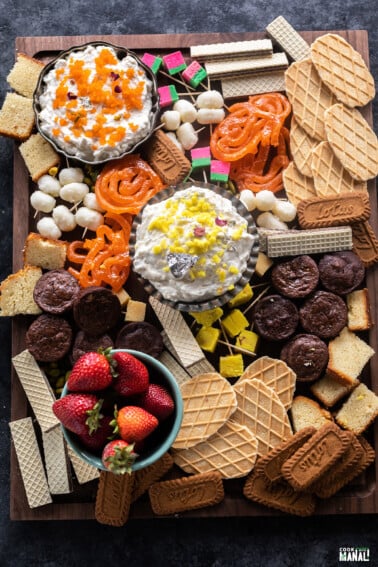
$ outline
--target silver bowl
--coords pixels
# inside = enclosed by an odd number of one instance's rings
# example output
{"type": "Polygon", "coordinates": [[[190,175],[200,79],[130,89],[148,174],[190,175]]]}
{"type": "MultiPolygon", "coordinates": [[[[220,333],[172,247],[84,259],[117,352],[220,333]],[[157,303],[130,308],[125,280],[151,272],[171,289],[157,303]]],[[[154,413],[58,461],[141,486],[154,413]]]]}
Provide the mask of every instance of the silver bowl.
{"type": "MultiPolygon", "coordinates": [[[[241,201],[235,197],[228,191],[216,185],[198,182],[184,182],[175,186],[171,186],[161,191],[151,198],[145,206],[157,203],[165,200],[171,197],[178,191],[186,189],[195,185],[196,187],[210,189],[221,196],[230,200],[240,216],[246,220],[248,225],[247,230],[254,238],[253,244],[251,249],[246,268],[239,279],[235,284],[233,289],[226,292],[221,295],[202,301],[191,302],[173,301],[167,299],[146,279],[136,274],[138,281],[143,287],[148,295],[154,297],[161,302],[181,311],[188,312],[199,312],[223,306],[242,290],[250,280],[255,270],[259,249],[259,238],[257,228],[253,218],[241,201]]],[[[129,240],[129,249],[131,260],[135,253],[136,236],[137,228],[141,224],[144,207],[142,209],[134,219],[129,240]]]]}
{"type": "Polygon", "coordinates": [[[155,128],[158,119],[160,108],[157,87],[157,81],[154,73],[135,53],[123,47],[118,46],[102,41],[95,41],[72,47],[65,51],[63,51],[46,65],[41,72],[33,96],[33,108],[35,116],[36,127],[38,131],[53,147],[56,151],[64,156],[68,159],[72,159],[86,164],[95,165],[103,164],[123,157],[131,153],[135,152],[138,147],[149,139],[155,128]],[[64,59],[74,52],[82,51],[89,46],[104,46],[112,48],[116,53],[119,59],[129,56],[133,57],[144,71],[152,83],[151,93],[152,103],[149,120],[149,127],[147,133],[143,137],[121,154],[108,157],[104,159],[98,160],[83,159],[73,153],[69,153],[59,145],[59,141],[45,132],[41,129],[40,112],[41,112],[40,97],[44,90],[44,79],[59,59],[64,59]]]}

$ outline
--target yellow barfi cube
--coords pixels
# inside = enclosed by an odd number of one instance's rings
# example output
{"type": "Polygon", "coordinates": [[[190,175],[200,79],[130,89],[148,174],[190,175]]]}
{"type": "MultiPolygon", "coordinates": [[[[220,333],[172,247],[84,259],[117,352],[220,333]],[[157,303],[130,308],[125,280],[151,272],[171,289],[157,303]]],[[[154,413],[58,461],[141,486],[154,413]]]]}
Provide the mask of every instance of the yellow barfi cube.
{"type": "Polygon", "coordinates": [[[207,327],[203,326],[196,335],[196,339],[201,349],[202,349],[213,354],[216,348],[220,333],[219,329],[212,327],[207,327]]]}
{"type": "Polygon", "coordinates": [[[234,354],[236,355],[231,355],[220,357],[219,362],[219,370],[221,375],[226,378],[232,378],[241,376],[244,371],[244,365],[243,358],[241,354],[234,354]]]}
{"type": "Polygon", "coordinates": [[[234,308],[243,304],[249,301],[253,296],[253,291],[249,283],[247,283],[245,287],[228,302],[228,306],[231,308],[234,308]]]}
{"type": "Polygon", "coordinates": [[[261,277],[266,273],[273,264],[273,261],[265,254],[261,252],[259,252],[256,263],[255,270],[256,274],[261,277]]]}
{"type": "Polygon", "coordinates": [[[130,322],[139,322],[145,320],[146,308],[147,307],[146,303],[130,299],[127,304],[127,308],[125,317],[125,321],[130,322]]]}
{"type": "Polygon", "coordinates": [[[236,340],[236,345],[242,348],[251,352],[256,352],[256,348],[258,343],[259,337],[255,332],[251,331],[245,329],[239,334],[236,340]]]}
{"type": "Polygon", "coordinates": [[[222,317],[224,311],[219,307],[217,307],[212,309],[201,312],[190,312],[190,315],[195,319],[197,323],[205,327],[211,327],[213,323],[222,317]]]}
{"type": "Polygon", "coordinates": [[[224,329],[229,337],[233,338],[238,335],[241,331],[249,326],[249,322],[248,321],[241,311],[237,309],[233,309],[231,312],[222,319],[222,324],[224,329]]]}

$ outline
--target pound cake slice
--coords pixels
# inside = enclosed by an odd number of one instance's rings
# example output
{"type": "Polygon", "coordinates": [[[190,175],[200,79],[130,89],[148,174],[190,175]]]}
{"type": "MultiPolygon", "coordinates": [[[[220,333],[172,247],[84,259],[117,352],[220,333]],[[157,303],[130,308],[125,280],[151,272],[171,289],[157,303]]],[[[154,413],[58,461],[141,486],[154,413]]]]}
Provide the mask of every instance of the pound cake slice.
{"type": "Polygon", "coordinates": [[[25,141],[32,133],[34,126],[35,120],[32,103],[32,99],[27,98],[14,93],[7,93],[7,94],[0,112],[0,135],[12,138],[18,141],[25,141]]]}
{"type": "Polygon", "coordinates": [[[362,372],[366,364],[375,353],[373,348],[346,327],[340,333],[335,339],[330,341],[328,346],[329,354],[329,360],[327,370],[328,373],[343,384],[350,385],[354,385],[362,372]]]}
{"type": "Polygon", "coordinates": [[[0,316],[14,316],[19,314],[36,315],[41,313],[41,310],[35,302],[33,297],[34,287],[42,274],[42,270],[38,267],[30,266],[25,266],[24,268],[8,276],[0,285],[0,316]]]}
{"type": "Polygon", "coordinates": [[[323,408],[314,400],[302,395],[299,395],[294,398],[290,412],[294,433],[310,426],[314,427],[318,429],[324,425],[332,421],[332,417],[330,412],[324,408],[323,408]]]}
{"type": "Polygon", "coordinates": [[[22,53],[18,53],[16,62],[15,63],[7,77],[8,84],[18,93],[26,97],[32,98],[41,72],[45,65],[40,61],[27,55],[22,53]]]}
{"type": "Polygon", "coordinates": [[[335,417],[337,423],[342,427],[349,430],[358,435],[365,431],[378,415],[378,396],[364,384],[360,383],[352,392],[335,417]]]}

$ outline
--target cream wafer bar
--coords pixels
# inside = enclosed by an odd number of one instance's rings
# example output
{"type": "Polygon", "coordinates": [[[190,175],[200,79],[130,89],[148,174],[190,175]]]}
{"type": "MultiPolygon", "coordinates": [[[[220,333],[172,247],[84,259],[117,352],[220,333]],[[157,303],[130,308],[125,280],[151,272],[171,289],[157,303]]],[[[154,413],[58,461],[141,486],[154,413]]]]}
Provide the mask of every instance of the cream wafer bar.
{"type": "Polygon", "coordinates": [[[271,39],[261,39],[257,40],[252,40],[209,44],[190,46],[190,57],[201,61],[205,60],[224,59],[230,58],[235,59],[239,57],[254,57],[271,55],[273,52],[273,47],[271,39]]]}
{"type": "Polygon", "coordinates": [[[66,494],[72,492],[72,486],[68,460],[65,445],[64,438],[61,426],[58,425],[47,431],[42,431],[42,439],[44,458],[49,488],[51,494],[66,494]]]}
{"type": "Polygon", "coordinates": [[[284,52],[273,53],[272,56],[266,57],[243,59],[236,59],[213,61],[205,62],[205,68],[210,79],[220,79],[224,77],[239,77],[245,75],[260,74],[264,74],[271,71],[287,70],[289,63],[286,55],[284,52]]]}
{"type": "Polygon", "coordinates": [[[9,423],[10,430],[14,445],[24,486],[27,499],[30,508],[34,508],[46,505],[52,503],[52,500],[36,436],[32,420],[29,416],[9,423]]]}
{"type": "Polygon", "coordinates": [[[75,473],[76,478],[79,484],[84,484],[91,481],[99,478],[100,474],[99,470],[93,466],[89,464],[82,459],[68,446],[67,449],[70,460],[75,473]]]}
{"type": "Polygon", "coordinates": [[[54,427],[60,423],[52,410],[52,405],[56,398],[46,376],[42,371],[34,358],[28,350],[25,350],[12,358],[12,362],[35,416],[42,431],[46,431],[54,427]]]}
{"type": "Polygon", "coordinates": [[[266,27],[266,31],[270,38],[284,51],[285,51],[290,58],[295,61],[310,57],[311,52],[309,44],[300,35],[283,16],[279,16],[266,27]]]}
{"type": "Polygon", "coordinates": [[[190,375],[177,361],[167,350],[163,350],[159,358],[159,361],[166,366],[173,375],[179,385],[185,382],[190,379],[190,375]]]}
{"type": "Polygon", "coordinates": [[[223,78],[221,81],[222,92],[224,99],[235,98],[271,92],[281,92],[285,90],[285,76],[284,71],[274,71],[276,72],[265,73],[254,75],[248,75],[238,78],[234,77],[230,78],[223,78]]]}
{"type": "Polygon", "coordinates": [[[187,370],[192,377],[197,375],[200,374],[212,372],[216,372],[216,371],[212,364],[204,357],[203,359],[199,361],[188,367],[187,366],[187,370]]]}
{"type": "Polygon", "coordinates": [[[179,361],[185,368],[204,358],[203,353],[185,320],[179,311],[159,301],[154,297],[150,297],[149,302],[160,322],[177,356],[179,361]]]}
{"type": "Polygon", "coordinates": [[[352,235],[352,230],[350,226],[332,227],[331,228],[295,231],[290,230],[283,233],[267,235],[267,254],[270,258],[306,254],[313,254],[345,250],[351,250],[353,246],[352,235]]]}

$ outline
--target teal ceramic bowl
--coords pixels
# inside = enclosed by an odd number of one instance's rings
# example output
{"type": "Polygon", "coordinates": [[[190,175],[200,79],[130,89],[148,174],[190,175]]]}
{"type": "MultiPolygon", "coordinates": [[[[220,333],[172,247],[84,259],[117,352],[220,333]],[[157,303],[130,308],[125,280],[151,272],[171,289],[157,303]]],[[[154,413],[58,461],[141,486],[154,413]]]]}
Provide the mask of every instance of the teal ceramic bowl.
{"type": "MultiPolygon", "coordinates": [[[[150,376],[150,381],[166,387],[170,393],[174,401],[175,407],[173,414],[160,424],[156,430],[146,441],[146,446],[135,461],[132,467],[133,471],[144,469],[155,462],[160,458],[170,449],[180,429],[183,415],[183,403],[179,387],[171,372],[161,363],[156,359],[142,352],[128,349],[115,349],[111,352],[126,352],[133,355],[144,363],[148,368],[150,376]]],[[[77,436],[62,426],[64,436],[68,444],[77,455],[84,461],[100,470],[107,470],[103,465],[101,461],[101,456],[91,452],[81,444],[77,436]]],[[[69,393],[66,384],[62,391],[61,398],[69,393]]]]}

